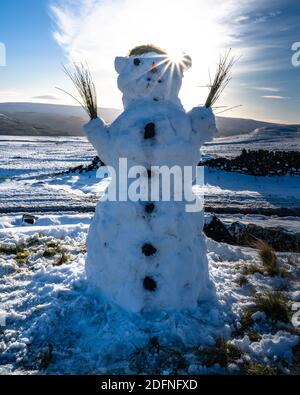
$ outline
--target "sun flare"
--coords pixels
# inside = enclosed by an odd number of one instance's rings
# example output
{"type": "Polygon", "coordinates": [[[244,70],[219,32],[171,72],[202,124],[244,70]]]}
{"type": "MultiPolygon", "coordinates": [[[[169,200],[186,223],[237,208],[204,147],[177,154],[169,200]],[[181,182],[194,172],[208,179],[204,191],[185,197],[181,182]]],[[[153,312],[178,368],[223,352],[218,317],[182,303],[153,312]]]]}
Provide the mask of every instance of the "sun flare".
{"type": "Polygon", "coordinates": [[[183,63],[184,56],[183,52],[178,51],[174,50],[176,51],[168,51],[168,59],[171,63],[176,65],[178,66],[183,63]]]}
{"type": "MultiPolygon", "coordinates": [[[[54,37],[65,50],[71,60],[86,61],[96,76],[96,82],[98,86],[97,75],[108,77],[99,86],[105,93],[102,99],[107,106],[115,107],[120,97],[114,81],[115,75],[110,71],[116,55],[121,56],[128,53],[128,49],[144,43],[154,43],[167,50],[171,65],[179,67],[185,53],[191,56],[193,63],[193,68],[186,74],[180,95],[187,107],[204,102],[208,90],[198,88],[209,84],[209,68],[213,73],[219,55],[228,45],[231,34],[230,26],[222,20],[223,16],[234,12],[227,1],[217,0],[213,4],[208,0],[189,0],[185,3],[181,0],[152,0],[150,8],[147,0],[126,0],[118,2],[113,2],[96,0],[92,2],[91,11],[87,13],[85,6],[75,17],[72,10],[62,0],[58,0],[56,5],[52,9],[58,28],[54,37]],[[109,46],[98,38],[105,37],[109,38],[109,46]]],[[[87,0],[80,0],[81,4],[86,4],[87,0]]]]}

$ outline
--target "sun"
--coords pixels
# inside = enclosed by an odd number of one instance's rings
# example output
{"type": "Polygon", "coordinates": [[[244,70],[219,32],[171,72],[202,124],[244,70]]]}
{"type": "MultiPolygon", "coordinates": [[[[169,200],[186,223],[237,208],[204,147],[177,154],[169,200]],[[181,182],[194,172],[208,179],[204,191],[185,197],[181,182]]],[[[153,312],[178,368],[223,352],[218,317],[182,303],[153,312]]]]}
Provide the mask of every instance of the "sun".
{"type": "Polygon", "coordinates": [[[184,56],[183,52],[176,50],[170,50],[172,51],[168,51],[168,58],[171,63],[176,65],[177,66],[178,66],[183,63],[184,56]]]}

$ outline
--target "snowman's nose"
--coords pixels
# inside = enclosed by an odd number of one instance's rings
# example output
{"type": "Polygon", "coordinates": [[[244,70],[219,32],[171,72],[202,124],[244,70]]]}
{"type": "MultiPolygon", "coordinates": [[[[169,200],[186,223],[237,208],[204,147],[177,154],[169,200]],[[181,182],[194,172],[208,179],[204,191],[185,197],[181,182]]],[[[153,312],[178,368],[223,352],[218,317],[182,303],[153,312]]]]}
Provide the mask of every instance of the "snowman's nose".
{"type": "Polygon", "coordinates": [[[151,72],[153,73],[157,73],[158,71],[158,70],[157,66],[155,62],[152,63],[151,72]]]}

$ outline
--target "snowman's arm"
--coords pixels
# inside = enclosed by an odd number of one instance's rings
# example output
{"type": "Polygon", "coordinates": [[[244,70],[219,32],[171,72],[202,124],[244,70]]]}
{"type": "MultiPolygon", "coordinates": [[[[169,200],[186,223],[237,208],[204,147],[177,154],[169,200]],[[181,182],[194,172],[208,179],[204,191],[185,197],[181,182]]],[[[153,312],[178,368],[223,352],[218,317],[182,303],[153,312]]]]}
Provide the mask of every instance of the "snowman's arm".
{"type": "Polygon", "coordinates": [[[111,140],[109,132],[109,128],[101,118],[97,118],[92,120],[84,126],[84,130],[90,143],[91,143],[97,152],[102,161],[106,164],[110,164],[110,155],[112,147],[111,146],[111,140]]]}
{"type": "Polygon", "coordinates": [[[192,128],[192,132],[191,139],[192,143],[197,144],[201,146],[206,142],[211,141],[217,132],[215,117],[211,108],[201,107],[195,107],[188,113],[191,123],[192,128]]]}

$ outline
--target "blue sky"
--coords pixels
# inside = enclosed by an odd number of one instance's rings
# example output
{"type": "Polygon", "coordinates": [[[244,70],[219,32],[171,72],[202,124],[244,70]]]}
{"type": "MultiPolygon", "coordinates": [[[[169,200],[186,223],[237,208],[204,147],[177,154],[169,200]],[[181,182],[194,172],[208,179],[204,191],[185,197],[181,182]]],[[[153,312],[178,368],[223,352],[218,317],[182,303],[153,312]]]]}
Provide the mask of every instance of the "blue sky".
{"type": "Polygon", "coordinates": [[[233,80],[218,104],[228,106],[243,105],[223,115],[290,123],[300,123],[300,67],[293,67],[291,60],[293,54],[291,47],[294,42],[300,42],[300,1],[296,0],[238,0],[217,0],[213,2],[206,0],[172,0],[172,10],[169,0],[91,0],[2,0],[0,8],[0,41],[6,45],[7,65],[0,68],[0,102],[11,101],[35,101],[73,104],[72,100],[54,88],[58,86],[72,92],[73,88],[62,71],[62,64],[66,64],[70,59],[88,61],[93,73],[99,94],[100,105],[107,107],[121,107],[121,98],[116,85],[117,76],[113,68],[114,56],[125,54],[134,45],[144,42],[154,42],[171,50],[177,49],[188,52],[194,60],[193,69],[185,76],[181,97],[186,108],[202,103],[207,92],[199,87],[208,84],[208,68],[213,72],[217,55],[230,46],[235,54],[241,57],[233,72],[233,80]]]}

